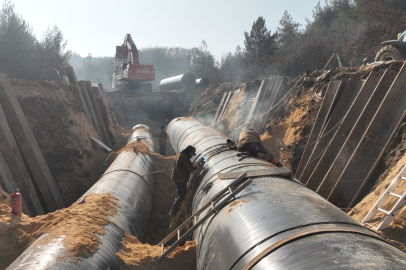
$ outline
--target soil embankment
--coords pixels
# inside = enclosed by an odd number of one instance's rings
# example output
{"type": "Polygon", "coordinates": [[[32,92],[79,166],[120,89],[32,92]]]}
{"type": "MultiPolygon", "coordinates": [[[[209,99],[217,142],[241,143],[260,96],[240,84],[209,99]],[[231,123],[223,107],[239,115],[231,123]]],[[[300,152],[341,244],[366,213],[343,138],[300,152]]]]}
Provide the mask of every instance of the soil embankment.
{"type": "MultiPolygon", "coordinates": [[[[109,153],[102,150],[97,152],[93,147],[91,136],[101,139],[86,117],[78,101],[68,87],[60,88],[55,82],[24,80],[10,79],[11,83],[16,93],[17,97],[44,157],[61,194],[65,205],[70,205],[89,189],[100,177],[104,160],[108,157],[109,153]]],[[[107,110],[106,121],[116,145],[123,144],[127,136],[127,131],[116,123],[114,116],[107,110]]]]}

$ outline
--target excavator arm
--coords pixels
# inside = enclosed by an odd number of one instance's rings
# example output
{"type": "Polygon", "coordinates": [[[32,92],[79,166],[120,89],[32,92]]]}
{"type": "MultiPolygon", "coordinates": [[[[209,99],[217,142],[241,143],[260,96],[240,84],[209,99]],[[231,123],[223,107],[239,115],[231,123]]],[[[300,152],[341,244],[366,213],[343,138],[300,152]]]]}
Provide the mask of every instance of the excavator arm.
{"type": "Polygon", "coordinates": [[[137,48],[135,44],[132,39],[130,34],[126,34],[124,41],[124,43],[120,46],[116,46],[116,53],[115,58],[122,61],[126,61],[127,59],[128,53],[130,53],[130,60],[132,64],[139,65],[138,52],[137,48]]]}

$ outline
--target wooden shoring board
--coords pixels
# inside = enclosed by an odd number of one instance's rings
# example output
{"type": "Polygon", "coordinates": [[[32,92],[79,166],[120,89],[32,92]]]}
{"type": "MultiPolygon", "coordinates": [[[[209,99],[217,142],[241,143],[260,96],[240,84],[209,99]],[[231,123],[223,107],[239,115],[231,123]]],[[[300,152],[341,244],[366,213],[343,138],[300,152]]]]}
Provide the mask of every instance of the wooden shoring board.
{"type": "Polygon", "coordinates": [[[91,116],[89,112],[89,110],[86,104],[85,98],[81,88],[80,87],[78,82],[74,71],[72,67],[70,66],[69,66],[65,68],[65,69],[71,88],[75,95],[75,96],[79,96],[80,101],[85,114],[89,121],[91,121],[91,116]]]}
{"type": "MultiPolygon", "coordinates": [[[[268,79],[268,83],[263,91],[263,96],[262,96],[260,101],[257,105],[258,107],[256,111],[255,111],[251,120],[252,122],[264,113],[267,102],[272,94],[272,92],[277,81],[277,76],[272,76],[268,79]]],[[[260,118],[251,124],[249,127],[254,129],[255,130],[258,123],[262,118],[260,118]]]]}
{"type": "Polygon", "coordinates": [[[221,121],[221,119],[225,111],[226,107],[226,106],[228,103],[232,94],[232,91],[229,91],[227,94],[222,107],[220,113],[218,117],[217,122],[221,121]]]}
{"type": "Polygon", "coordinates": [[[234,91],[230,91],[228,96],[223,106],[223,108],[220,115],[219,116],[218,121],[219,123],[222,119],[223,121],[223,117],[228,108],[229,105],[234,96],[234,91]]]}
{"type": "MultiPolygon", "coordinates": [[[[279,78],[279,76],[272,76],[269,78],[269,82],[266,90],[265,95],[261,103],[258,111],[254,118],[255,119],[259,117],[264,114],[269,107],[269,104],[273,95],[274,95],[274,91],[276,91],[276,86],[278,82],[279,78]]],[[[256,132],[259,132],[259,128],[260,124],[264,118],[265,116],[260,117],[257,121],[253,122],[252,127],[256,132]]]]}
{"type": "MultiPolygon", "coordinates": [[[[110,109],[109,104],[109,103],[106,99],[103,91],[103,87],[101,83],[98,83],[99,87],[95,88],[91,88],[95,90],[94,91],[96,102],[98,103],[100,110],[101,114],[100,114],[102,121],[102,123],[104,123],[109,140],[112,145],[111,139],[113,139],[109,135],[110,130],[108,125],[109,121],[108,113],[110,109]]],[[[112,117],[115,118],[115,116],[112,117]]]]}
{"type": "MultiPolygon", "coordinates": [[[[332,139],[327,149],[322,156],[318,165],[319,166],[325,169],[325,174],[322,178],[322,180],[316,192],[320,193],[325,198],[327,198],[331,191],[332,187],[337,179],[332,179],[327,175],[334,175],[335,167],[337,166],[342,169],[346,161],[341,159],[339,154],[350,136],[353,128],[356,124],[359,118],[361,118],[364,111],[370,109],[369,101],[372,96],[372,101],[378,100],[374,97],[379,96],[379,100],[382,100],[388,88],[388,84],[392,83],[396,76],[393,71],[386,70],[384,76],[374,71],[370,74],[359,95],[348,112],[345,118],[341,124],[335,135],[332,139]]],[[[362,132],[361,134],[352,135],[355,140],[359,141],[362,136],[362,132]]],[[[363,118],[367,125],[372,119],[370,114],[369,117],[363,118]]],[[[349,150],[352,151],[356,148],[349,150]]]]}
{"type": "Polygon", "coordinates": [[[225,92],[224,94],[223,92],[223,96],[219,105],[217,109],[213,119],[212,121],[212,125],[216,123],[219,115],[221,111],[225,100],[228,93],[229,92],[225,92]]]}
{"type": "MultiPolygon", "coordinates": [[[[100,131],[101,129],[101,134],[100,134],[104,142],[110,147],[112,147],[112,145],[109,137],[107,131],[106,125],[104,121],[103,120],[100,107],[98,102],[94,94],[93,89],[93,88],[90,81],[86,81],[86,85],[89,95],[89,96],[94,108],[96,118],[99,125],[100,131]]],[[[94,88],[97,90],[97,87],[94,88]]]]}
{"type": "Polygon", "coordinates": [[[249,122],[250,124],[251,119],[253,119],[253,115],[255,115],[257,110],[258,110],[259,104],[261,102],[268,83],[268,80],[264,80],[266,79],[262,80],[261,84],[259,88],[252,104],[249,112],[246,119],[245,124],[246,126],[249,122]]]}
{"type": "Polygon", "coordinates": [[[326,148],[337,130],[341,121],[351,106],[361,89],[362,85],[362,81],[358,78],[350,78],[338,101],[330,118],[328,121],[323,133],[319,138],[319,140],[313,149],[312,155],[310,157],[301,176],[303,183],[312,190],[316,190],[324,176],[326,168],[323,168],[317,165],[323,152],[326,148]]]}
{"type": "Polygon", "coordinates": [[[43,210],[54,211],[64,207],[63,201],[56,184],[51,174],[27,120],[8,79],[6,74],[0,74],[0,101],[7,119],[19,146],[27,163],[41,194],[46,204],[47,209],[43,210]]]}
{"type": "MultiPolygon", "coordinates": [[[[320,136],[321,131],[323,127],[327,121],[329,113],[333,108],[333,102],[336,98],[339,92],[339,90],[342,85],[342,81],[332,80],[328,86],[314,123],[308,139],[300,161],[297,169],[294,176],[298,179],[303,179],[301,176],[304,170],[305,166],[309,160],[311,154],[312,154],[315,143],[314,143],[320,136]]],[[[301,181],[302,183],[305,181],[301,181]]]]}
{"type": "MultiPolygon", "coordinates": [[[[267,107],[276,85],[278,80],[278,76],[272,76],[269,78],[269,82],[265,90],[264,95],[260,103],[259,102],[259,107],[255,115],[253,115],[253,119],[255,119],[262,115],[266,110],[267,107]]],[[[259,124],[263,118],[264,117],[259,118],[259,119],[252,123],[250,127],[252,127],[257,133],[259,124]]]]}
{"type": "Polygon", "coordinates": [[[270,110],[276,103],[275,102],[276,97],[283,86],[282,85],[285,79],[284,77],[280,76],[278,76],[278,79],[275,85],[271,95],[263,111],[263,113],[267,112],[258,122],[255,129],[257,132],[261,132],[265,125],[267,121],[270,114],[271,113],[266,111],[270,110]]]}
{"type": "MultiPolygon", "coordinates": [[[[363,179],[363,181],[357,181],[346,183],[342,183],[338,186],[336,186],[330,196],[331,198],[335,198],[336,194],[344,194],[340,191],[348,192],[340,200],[338,204],[343,208],[349,207],[357,198],[360,192],[367,182],[369,177],[387,148],[390,142],[406,115],[406,64],[403,64],[402,68],[399,72],[389,91],[380,106],[375,109],[376,112],[362,139],[358,144],[346,167],[340,174],[339,181],[359,179],[363,179]]],[[[353,133],[359,132],[358,126],[364,124],[360,118],[359,125],[354,126],[353,133]]]]}
{"type": "MultiPolygon", "coordinates": [[[[14,183],[11,190],[5,182],[5,187],[7,188],[7,192],[11,193],[12,189],[19,189],[26,203],[26,208],[23,208],[24,213],[34,216],[44,213],[42,206],[23,159],[19,150],[13,134],[9,126],[1,105],[0,106],[0,153],[4,157],[5,165],[0,167],[0,175],[3,170],[5,174],[9,170],[12,177],[5,178],[12,182],[15,181],[15,186],[14,183]]],[[[6,174],[5,177],[9,174],[6,174]]]]}
{"type": "MultiPolygon", "coordinates": [[[[3,189],[7,193],[11,194],[14,189],[19,189],[19,187],[16,182],[1,152],[0,153],[0,185],[3,189]]],[[[25,200],[25,196],[21,196],[21,201],[22,209],[23,213],[31,216],[33,215],[30,211],[25,200]]],[[[20,190],[21,195],[22,191],[20,190]]]]}
{"type": "Polygon", "coordinates": [[[89,109],[91,117],[91,119],[89,119],[97,133],[102,137],[101,129],[100,128],[96,115],[95,110],[92,103],[88,89],[85,81],[78,81],[79,85],[84,95],[85,100],[86,104],[89,109]]]}
{"type": "Polygon", "coordinates": [[[287,84],[288,79],[287,77],[283,77],[282,83],[280,88],[276,96],[274,101],[274,105],[273,106],[276,104],[285,96],[289,89],[286,84],[287,84]]]}
{"type": "MultiPolygon", "coordinates": [[[[379,83],[375,84],[372,91],[366,89],[365,95],[356,100],[364,100],[364,104],[361,109],[354,106],[350,109],[349,115],[344,120],[339,129],[340,134],[332,139],[332,145],[337,149],[328,149],[326,153],[334,156],[325,155],[321,161],[319,166],[324,166],[325,172],[317,192],[325,198],[328,198],[333,188],[339,180],[340,172],[335,169],[343,170],[348,162],[357,145],[361,139],[367,127],[371,122],[376,110],[384,98],[390,86],[396,77],[397,72],[388,69],[385,72],[379,83]],[[363,130],[358,128],[356,133],[353,132],[355,126],[360,126],[359,121],[362,121],[363,130]]],[[[353,104],[361,106],[360,101],[353,104]]],[[[377,74],[372,72],[369,78],[374,74],[377,74]]]]}

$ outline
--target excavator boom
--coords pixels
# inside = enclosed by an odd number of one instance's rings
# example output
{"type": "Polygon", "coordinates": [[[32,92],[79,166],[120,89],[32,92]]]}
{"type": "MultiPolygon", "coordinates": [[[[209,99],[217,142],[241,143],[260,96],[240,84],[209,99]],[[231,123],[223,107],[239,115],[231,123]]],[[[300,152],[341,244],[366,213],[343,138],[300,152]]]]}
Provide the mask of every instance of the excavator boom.
{"type": "Polygon", "coordinates": [[[127,59],[128,53],[130,53],[130,60],[132,64],[134,64],[138,65],[139,63],[138,54],[138,50],[135,44],[132,39],[130,34],[126,34],[123,44],[120,46],[116,46],[116,53],[115,58],[122,61],[126,61],[127,59]]]}

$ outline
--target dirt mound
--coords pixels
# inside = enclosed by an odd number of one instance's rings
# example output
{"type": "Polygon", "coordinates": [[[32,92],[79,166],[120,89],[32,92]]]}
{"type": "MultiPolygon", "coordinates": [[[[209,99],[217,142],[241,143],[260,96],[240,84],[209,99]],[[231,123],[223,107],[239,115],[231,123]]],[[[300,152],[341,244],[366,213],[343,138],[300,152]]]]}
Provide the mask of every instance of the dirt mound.
{"type": "MultiPolygon", "coordinates": [[[[101,139],[84,114],[81,106],[68,87],[61,88],[54,82],[10,79],[12,86],[16,93],[17,97],[44,157],[61,194],[65,205],[69,205],[75,201],[91,187],[99,178],[102,172],[102,166],[109,153],[95,150],[92,145],[91,136],[101,139]]],[[[101,111],[107,110],[105,117],[109,119],[108,127],[113,136],[118,148],[125,144],[128,132],[117,124],[114,116],[107,107],[101,111]]]]}
{"type": "Polygon", "coordinates": [[[10,205],[11,204],[10,195],[3,191],[1,187],[0,188],[0,204],[10,205]]]}
{"type": "Polygon", "coordinates": [[[126,234],[122,241],[122,250],[118,253],[116,255],[118,259],[121,269],[134,270],[159,270],[157,269],[174,270],[181,269],[188,270],[192,270],[196,269],[196,246],[195,242],[187,242],[184,246],[175,248],[175,250],[170,254],[159,264],[154,261],[161,255],[161,250],[160,246],[152,246],[148,244],[141,244],[136,237],[126,234]]]}
{"type": "Polygon", "coordinates": [[[0,269],[4,269],[9,265],[30,245],[43,234],[47,233],[50,234],[43,239],[41,244],[45,244],[53,239],[58,238],[64,235],[63,241],[68,257],[75,258],[79,256],[86,256],[92,253],[98,249],[99,241],[99,235],[103,235],[105,232],[104,226],[109,223],[109,216],[114,215],[117,211],[117,205],[114,197],[108,194],[87,195],[83,204],[74,203],[69,207],[50,213],[32,218],[26,215],[18,216],[11,215],[11,209],[8,205],[0,204],[0,240],[0,269]]]}

